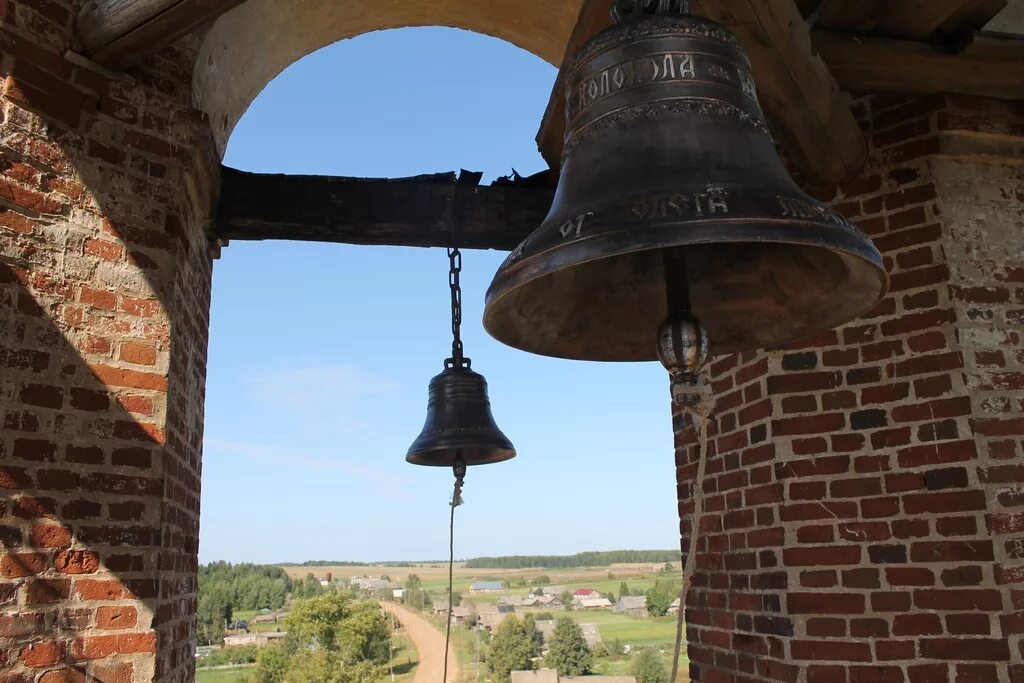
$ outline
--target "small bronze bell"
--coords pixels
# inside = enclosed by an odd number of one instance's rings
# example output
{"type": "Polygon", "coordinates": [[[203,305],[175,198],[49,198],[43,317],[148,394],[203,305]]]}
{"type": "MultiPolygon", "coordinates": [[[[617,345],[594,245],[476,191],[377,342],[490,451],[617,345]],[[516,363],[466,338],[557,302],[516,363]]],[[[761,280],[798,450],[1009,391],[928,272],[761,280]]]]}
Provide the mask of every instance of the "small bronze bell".
{"type": "Polygon", "coordinates": [[[406,457],[407,462],[420,465],[454,467],[459,485],[466,466],[500,462],[515,457],[516,453],[512,444],[496,425],[490,406],[485,378],[472,370],[470,359],[464,357],[461,336],[462,317],[460,275],[462,266],[461,254],[458,248],[449,249],[452,328],[452,356],[445,361],[445,370],[430,381],[427,415],[423,429],[408,451],[406,457]]]}
{"type": "Polygon", "coordinates": [[[414,464],[452,467],[460,456],[468,466],[499,462],[513,458],[516,454],[513,445],[497,426],[492,415],[485,378],[471,369],[467,358],[464,366],[456,366],[449,361],[444,371],[432,379],[429,385],[428,410],[424,428],[407,453],[406,460],[414,464]]]}
{"type": "Polygon", "coordinates": [[[704,326],[712,354],[778,346],[845,323],[873,309],[888,285],[880,254],[867,236],[834,210],[803,193],[787,175],[775,149],[756,95],[749,61],[735,37],[721,25],[687,13],[682,0],[619,0],[617,23],[590,41],[577,55],[566,88],[567,129],[561,176],[552,209],[543,224],[508,256],[489,287],[483,325],[494,337],[508,345],[539,354],[582,360],[639,361],[656,359],[660,326],[672,312],[688,311],[704,326]],[[680,276],[689,301],[673,303],[680,276]]]}

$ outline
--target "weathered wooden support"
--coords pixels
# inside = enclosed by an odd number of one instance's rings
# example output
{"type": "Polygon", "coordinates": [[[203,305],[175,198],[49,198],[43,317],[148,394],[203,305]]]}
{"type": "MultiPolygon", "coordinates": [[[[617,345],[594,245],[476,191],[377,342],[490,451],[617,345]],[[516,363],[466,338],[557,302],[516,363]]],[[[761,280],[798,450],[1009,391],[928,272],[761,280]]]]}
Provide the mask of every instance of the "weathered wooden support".
{"type": "Polygon", "coordinates": [[[77,17],[77,35],[86,56],[105,66],[117,69],[129,66],[145,55],[156,51],[171,44],[184,35],[240,4],[245,0],[89,0],[81,8],[77,17]]]}
{"type": "Polygon", "coordinates": [[[1024,40],[978,37],[961,54],[953,54],[940,47],[917,42],[854,36],[838,33],[814,31],[814,44],[843,88],[852,92],[890,93],[904,95],[924,95],[944,93],[971,95],[1006,100],[1024,101],[1024,40]]]}
{"type": "MultiPolygon", "coordinates": [[[[694,9],[734,30],[749,53],[762,104],[774,132],[811,181],[824,184],[841,182],[859,173],[866,159],[867,146],[851,110],[849,97],[841,90],[825,64],[814,52],[808,27],[794,0],[695,0],[694,9]]],[[[570,63],[579,47],[610,23],[609,10],[613,0],[589,0],[583,6],[576,29],[573,33],[538,136],[538,142],[543,156],[554,169],[559,167],[564,135],[564,89],[570,63]]]]}
{"type": "Polygon", "coordinates": [[[554,194],[547,182],[547,173],[529,178],[501,181],[489,186],[478,186],[479,175],[447,173],[400,179],[376,179],[337,177],[255,174],[223,167],[219,208],[210,233],[212,239],[249,240],[279,239],[373,245],[432,247],[451,246],[453,226],[463,248],[511,250],[541,223],[549,210],[554,194]]]}
{"type": "Polygon", "coordinates": [[[925,39],[938,32],[947,35],[968,35],[981,28],[1006,6],[1008,0],[824,0],[817,12],[815,26],[823,29],[874,34],[878,36],[909,39],[925,39]]]}

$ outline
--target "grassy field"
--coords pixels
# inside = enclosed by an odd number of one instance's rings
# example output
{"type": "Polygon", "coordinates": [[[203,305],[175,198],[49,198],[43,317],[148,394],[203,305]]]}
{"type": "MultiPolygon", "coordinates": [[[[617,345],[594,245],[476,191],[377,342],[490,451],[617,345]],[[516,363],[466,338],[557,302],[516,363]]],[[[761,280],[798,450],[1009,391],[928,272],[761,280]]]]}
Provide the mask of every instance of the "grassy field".
{"type": "MultiPolygon", "coordinates": [[[[662,565],[649,564],[616,564],[609,567],[562,569],[531,568],[527,569],[470,569],[457,562],[454,571],[456,590],[467,589],[470,583],[477,580],[496,580],[511,583],[521,580],[528,581],[542,575],[548,575],[553,583],[580,582],[607,580],[610,571],[613,575],[612,581],[616,583],[624,578],[654,575],[662,565]]],[[[416,574],[421,578],[427,590],[437,590],[447,586],[448,569],[446,564],[420,564],[412,567],[395,567],[382,565],[305,567],[301,566],[283,566],[284,571],[293,578],[301,578],[311,573],[318,579],[325,578],[329,572],[334,578],[349,578],[357,576],[379,576],[386,575],[396,582],[403,583],[409,574],[416,574]]]]}
{"type": "Polygon", "coordinates": [[[198,669],[196,675],[196,683],[242,683],[246,674],[252,670],[253,665],[248,665],[244,666],[212,670],[206,669],[198,669]]]}
{"type": "MultiPolygon", "coordinates": [[[[410,681],[414,678],[419,661],[419,653],[409,638],[404,635],[404,629],[400,629],[393,638],[393,644],[394,648],[391,661],[394,671],[396,683],[401,683],[410,681]]],[[[390,675],[381,680],[390,682],[390,675]]]]}

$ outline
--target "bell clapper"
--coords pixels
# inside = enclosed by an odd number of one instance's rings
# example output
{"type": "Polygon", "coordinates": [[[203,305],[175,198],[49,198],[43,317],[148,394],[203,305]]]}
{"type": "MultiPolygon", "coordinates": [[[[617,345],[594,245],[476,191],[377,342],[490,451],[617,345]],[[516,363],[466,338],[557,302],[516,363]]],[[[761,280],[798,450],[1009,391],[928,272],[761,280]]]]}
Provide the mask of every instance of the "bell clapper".
{"type": "Polygon", "coordinates": [[[455,478],[455,483],[453,496],[450,504],[454,508],[462,505],[464,501],[461,495],[464,484],[464,480],[467,470],[466,460],[460,455],[458,455],[453,465],[453,471],[455,478]]]}

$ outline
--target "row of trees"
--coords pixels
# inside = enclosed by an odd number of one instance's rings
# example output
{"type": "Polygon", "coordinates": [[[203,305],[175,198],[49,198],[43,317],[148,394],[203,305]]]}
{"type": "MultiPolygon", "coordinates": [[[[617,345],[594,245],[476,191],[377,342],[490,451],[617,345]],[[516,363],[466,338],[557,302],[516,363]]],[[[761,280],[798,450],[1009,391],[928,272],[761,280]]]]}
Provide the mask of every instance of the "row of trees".
{"type": "MultiPolygon", "coordinates": [[[[532,615],[528,615],[522,620],[511,616],[502,621],[491,641],[485,659],[489,672],[498,683],[509,683],[512,671],[533,670],[541,653],[542,639],[532,615]]],[[[556,621],[543,662],[545,667],[557,670],[560,677],[582,676],[592,673],[594,664],[593,655],[578,624],[570,618],[561,618],[556,621]]],[[[648,647],[637,651],[632,659],[631,672],[639,683],[668,683],[669,674],[658,652],[648,647]]]]}
{"type": "Polygon", "coordinates": [[[216,562],[200,567],[198,579],[197,634],[199,645],[219,644],[223,639],[227,625],[232,622],[237,612],[268,609],[273,610],[282,608],[290,595],[296,598],[312,597],[325,591],[318,581],[310,572],[304,579],[292,581],[281,567],[246,563],[235,565],[225,562],[216,562]]]}
{"type": "Polygon", "coordinates": [[[247,564],[234,565],[226,562],[216,562],[200,567],[198,577],[200,594],[220,588],[227,594],[234,610],[242,610],[275,609],[283,606],[287,595],[292,589],[291,581],[282,568],[274,566],[247,564]]]}
{"type": "Polygon", "coordinates": [[[669,563],[679,561],[680,550],[617,550],[615,551],[596,551],[579,553],[574,555],[537,555],[482,557],[466,560],[465,567],[477,569],[500,568],[518,569],[538,567],[555,568],[602,567],[617,563],[669,563]]]}
{"type": "MultiPolygon", "coordinates": [[[[492,639],[485,658],[490,673],[500,683],[509,683],[512,671],[529,670],[534,669],[534,661],[541,653],[542,640],[532,615],[527,615],[523,620],[510,616],[502,621],[492,639]]],[[[578,676],[590,673],[592,666],[592,655],[579,626],[572,619],[562,618],[557,621],[548,646],[548,653],[544,661],[545,666],[556,669],[560,676],[578,676]]]]}

